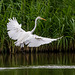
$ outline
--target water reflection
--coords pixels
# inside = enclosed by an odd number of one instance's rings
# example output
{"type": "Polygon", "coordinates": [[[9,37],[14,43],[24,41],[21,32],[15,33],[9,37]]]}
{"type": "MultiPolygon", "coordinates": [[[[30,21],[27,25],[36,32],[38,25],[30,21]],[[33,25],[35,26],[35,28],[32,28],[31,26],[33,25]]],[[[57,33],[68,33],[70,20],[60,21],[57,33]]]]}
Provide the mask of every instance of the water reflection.
{"type": "Polygon", "coordinates": [[[18,70],[21,69],[19,70],[23,69],[21,70],[26,69],[75,69],[75,66],[73,65],[68,66],[70,65],[42,65],[44,66],[38,65],[40,66],[26,66],[14,67],[0,67],[0,71],[5,70],[18,70]]]}
{"type": "Polygon", "coordinates": [[[12,67],[17,66],[15,67],[20,66],[24,65],[22,66],[33,65],[74,65],[75,63],[75,59],[74,61],[75,57],[75,54],[73,53],[48,53],[50,54],[44,53],[40,53],[36,54],[32,53],[34,54],[30,54],[28,53],[29,54],[25,53],[27,54],[18,54],[12,55],[14,54],[10,55],[12,54],[8,55],[0,55],[0,67],[12,67]]]}
{"type": "Polygon", "coordinates": [[[27,53],[25,54],[17,54],[13,55],[15,54],[10,55],[12,54],[8,55],[4,55],[0,54],[0,69],[2,68],[3,69],[4,67],[5,70],[0,70],[0,74],[1,75],[11,75],[9,74],[14,75],[74,75],[75,73],[75,69],[51,69],[45,68],[47,69],[44,68],[40,69],[40,68],[34,69],[36,68],[30,69],[32,68],[26,69],[22,67],[22,70],[21,68],[20,70],[21,66],[26,66],[24,67],[28,66],[27,67],[33,66],[37,66],[41,65],[41,67],[43,66],[48,67],[45,65],[59,65],[63,66],[61,65],[71,66],[75,65],[75,59],[74,61],[75,57],[75,54],[73,53],[35,53],[31,54],[27,53]],[[11,70],[9,69],[12,68],[11,70]]]}

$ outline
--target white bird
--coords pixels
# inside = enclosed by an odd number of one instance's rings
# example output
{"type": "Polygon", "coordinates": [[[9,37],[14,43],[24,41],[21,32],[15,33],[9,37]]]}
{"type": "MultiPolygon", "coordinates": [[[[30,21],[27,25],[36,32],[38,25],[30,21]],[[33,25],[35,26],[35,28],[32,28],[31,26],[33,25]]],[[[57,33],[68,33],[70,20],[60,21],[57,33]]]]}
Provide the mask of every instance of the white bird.
{"type": "Polygon", "coordinates": [[[16,40],[16,42],[14,42],[16,46],[24,47],[24,45],[27,45],[29,47],[39,47],[41,45],[51,43],[53,41],[57,41],[55,40],[61,39],[61,37],[56,39],[47,38],[39,36],[38,36],[34,34],[33,33],[37,25],[37,20],[39,19],[46,20],[44,18],[38,17],[35,19],[35,25],[32,31],[26,31],[28,32],[24,31],[21,27],[21,24],[18,23],[16,19],[16,18],[13,17],[13,19],[9,19],[9,22],[7,24],[7,28],[9,37],[14,40],[16,40]]]}

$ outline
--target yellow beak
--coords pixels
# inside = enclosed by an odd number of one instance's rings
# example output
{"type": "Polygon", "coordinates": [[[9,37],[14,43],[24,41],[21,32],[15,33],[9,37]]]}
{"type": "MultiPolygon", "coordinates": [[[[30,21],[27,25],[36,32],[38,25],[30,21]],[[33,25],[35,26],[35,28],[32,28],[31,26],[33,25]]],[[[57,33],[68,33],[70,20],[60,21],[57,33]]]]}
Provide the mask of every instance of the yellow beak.
{"type": "Polygon", "coordinates": [[[46,19],[42,18],[41,19],[46,21],[46,19]]]}

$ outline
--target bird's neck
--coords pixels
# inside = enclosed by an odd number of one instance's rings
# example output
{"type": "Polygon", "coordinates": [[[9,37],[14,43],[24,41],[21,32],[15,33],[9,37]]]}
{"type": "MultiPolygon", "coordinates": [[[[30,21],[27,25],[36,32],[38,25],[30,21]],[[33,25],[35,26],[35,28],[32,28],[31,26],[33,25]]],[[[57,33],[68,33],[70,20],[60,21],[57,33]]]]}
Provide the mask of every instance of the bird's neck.
{"type": "Polygon", "coordinates": [[[38,21],[37,17],[35,20],[35,25],[32,31],[31,32],[32,34],[35,30],[37,25],[37,19],[38,21]]]}

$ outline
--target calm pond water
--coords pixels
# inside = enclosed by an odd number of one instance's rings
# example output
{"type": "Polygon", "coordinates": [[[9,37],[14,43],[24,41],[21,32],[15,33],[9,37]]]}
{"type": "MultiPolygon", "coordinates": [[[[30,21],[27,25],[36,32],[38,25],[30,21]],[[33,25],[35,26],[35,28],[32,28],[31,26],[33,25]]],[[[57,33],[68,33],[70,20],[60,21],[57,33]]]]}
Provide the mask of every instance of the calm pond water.
{"type": "Polygon", "coordinates": [[[12,55],[14,54],[10,55],[4,55],[0,54],[0,75],[11,75],[9,74],[14,75],[75,75],[75,54],[73,53],[35,53],[29,54],[31,53],[27,53],[25,54],[18,54],[12,55]]]}

